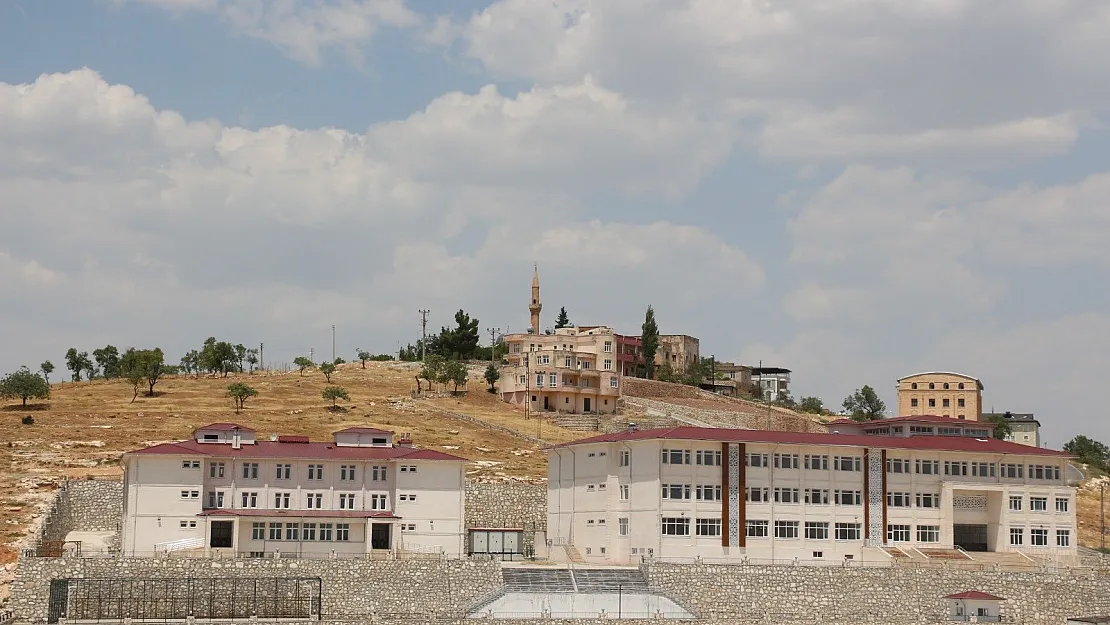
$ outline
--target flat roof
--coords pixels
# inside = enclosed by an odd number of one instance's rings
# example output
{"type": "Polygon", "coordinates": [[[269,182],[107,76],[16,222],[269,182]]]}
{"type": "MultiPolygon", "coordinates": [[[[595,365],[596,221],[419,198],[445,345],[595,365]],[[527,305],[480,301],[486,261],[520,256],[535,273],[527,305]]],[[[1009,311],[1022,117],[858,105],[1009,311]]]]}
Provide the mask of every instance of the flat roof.
{"type": "Polygon", "coordinates": [[[468,462],[465,459],[434,450],[405,447],[372,447],[340,446],[333,443],[315,442],[293,443],[274,441],[262,441],[252,444],[243,444],[238,449],[228,444],[199,443],[194,440],[160,444],[128,452],[123,455],[197,455],[215,457],[278,459],[369,460],[427,460],[468,462]]]}
{"type": "Polygon", "coordinates": [[[962,437],[958,436],[923,436],[899,437],[822,433],[808,433],[766,430],[751,430],[683,426],[679,427],[651,429],[604,434],[552,446],[558,448],[587,444],[643,440],[680,440],[749,443],[771,443],[825,446],[966,452],[1037,456],[1070,457],[1068,453],[1049,449],[1037,448],[991,438],[962,437]]]}
{"type": "Polygon", "coordinates": [[[771,374],[786,374],[791,373],[791,370],[785,368],[777,367],[753,367],[751,370],[753,374],[760,374],[764,373],[771,374]]]}
{"type": "Polygon", "coordinates": [[[983,390],[984,386],[981,380],[969,375],[951,371],[925,371],[908,375],[897,379],[898,382],[915,377],[927,375],[951,375],[971,380],[977,383],[979,390],[983,390]]]}

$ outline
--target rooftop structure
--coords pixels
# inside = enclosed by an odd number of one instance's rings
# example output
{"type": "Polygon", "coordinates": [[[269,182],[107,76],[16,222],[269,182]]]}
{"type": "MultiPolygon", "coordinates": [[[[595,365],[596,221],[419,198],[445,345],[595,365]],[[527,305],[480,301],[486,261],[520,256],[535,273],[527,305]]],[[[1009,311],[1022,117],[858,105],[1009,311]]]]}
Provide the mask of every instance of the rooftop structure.
{"type": "Polygon", "coordinates": [[[940,371],[929,371],[906,376],[898,380],[897,387],[898,400],[897,404],[898,414],[907,415],[935,414],[969,420],[980,420],[982,415],[982,398],[983,384],[979,379],[960,373],[940,371]]]}
{"type": "Polygon", "coordinates": [[[987,420],[999,417],[1008,423],[1011,431],[1006,440],[1025,445],[1040,447],[1042,443],[1040,432],[1040,423],[1035,417],[1033,413],[1015,413],[1009,412],[997,413],[983,413],[982,418],[987,420]]]}

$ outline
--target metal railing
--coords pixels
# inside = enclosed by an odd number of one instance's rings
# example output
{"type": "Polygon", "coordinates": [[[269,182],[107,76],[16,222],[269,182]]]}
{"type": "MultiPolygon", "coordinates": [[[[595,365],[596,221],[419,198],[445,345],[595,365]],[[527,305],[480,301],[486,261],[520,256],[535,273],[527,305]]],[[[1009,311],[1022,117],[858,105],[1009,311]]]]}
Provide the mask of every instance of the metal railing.
{"type": "Polygon", "coordinates": [[[1065,566],[1034,563],[979,562],[944,559],[925,561],[897,558],[881,561],[868,561],[852,559],[807,560],[803,559],[762,559],[754,558],[732,559],[704,557],[641,556],[641,564],[711,565],[720,566],[790,566],[828,568],[832,567],[851,568],[890,568],[928,570],[1001,571],[1040,573],[1054,573],[1064,569],[1071,572],[1108,573],[1110,569],[1083,565],[1065,566]]]}

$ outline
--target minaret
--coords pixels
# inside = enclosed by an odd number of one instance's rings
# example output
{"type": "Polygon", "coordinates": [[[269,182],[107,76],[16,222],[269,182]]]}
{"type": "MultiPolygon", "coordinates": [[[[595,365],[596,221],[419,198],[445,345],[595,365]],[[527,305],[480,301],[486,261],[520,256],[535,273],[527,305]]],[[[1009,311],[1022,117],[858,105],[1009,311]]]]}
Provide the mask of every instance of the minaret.
{"type": "Polygon", "coordinates": [[[531,288],[531,302],[529,306],[531,321],[531,326],[536,335],[540,335],[540,313],[542,309],[542,305],[540,301],[540,290],[538,272],[538,265],[534,267],[534,273],[531,288]]]}

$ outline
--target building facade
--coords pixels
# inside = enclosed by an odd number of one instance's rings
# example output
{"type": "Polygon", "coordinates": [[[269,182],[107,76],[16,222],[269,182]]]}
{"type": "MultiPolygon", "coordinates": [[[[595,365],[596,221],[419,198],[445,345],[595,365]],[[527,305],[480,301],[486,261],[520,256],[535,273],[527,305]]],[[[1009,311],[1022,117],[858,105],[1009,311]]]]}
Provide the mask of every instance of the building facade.
{"type": "Polygon", "coordinates": [[[763,400],[774,401],[783,395],[790,394],[790,379],[791,371],[785,368],[760,366],[752,369],[751,373],[753,383],[759,387],[763,394],[763,400]]]}
{"type": "Polygon", "coordinates": [[[993,436],[993,428],[990,424],[936,415],[922,415],[917,416],[893,417],[861,422],[846,418],[838,419],[826,424],[830,433],[839,434],[904,437],[915,436],[961,436],[981,438],[989,438],[993,436]]]}
{"type": "Polygon", "coordinates": [[[970,420],[982,420],[982,399],[983,383],[976,378],[955,372],[924,372],[900,378],[897,385],[898,407],[898,415],[939,415],[970,420]]]}
{"type": "Polygon", "coordinates": [[[609,327],[595,326],[587,328],[572,327],[556,329],[552,334],[510,334],[505,336],[507,352],[499,381],[501,400],[517,405],[526,406],[533,411],[550,411],[572,413],[615,413],[621,392],[621,375],[617,353],[618,337],[609,327]]]}
{"type": "Polygon", "coordinates": [[[436,451],[415,448],[406,437],[395,442],[393,432],[369,428],[350,428],[336,432],[332,443],[311,442],[304,436],[281,436],[259,442],[251,428],[229,423],[216,423],[196,429],[190,440],[153,446],[124,454],[124,509],[120,543],[124,555],[143,555],[184,549],[264,557],[279,553],[291,556],[349,556],[379,553],[424,552],[458,556],[464,551],[464,459],[436,451]]]}
{"type": "Polygon", "coordinates": [[[1006,436],[1006,440],[1020,444],[1038,447],[1042,445],[1040,430],[1040,424],[1033,413],[1019,413],[1006,412],[1002,413],[986,413],[982,414],[983,419],[1001,418],[1009,424],[1011,430],[1010,434],[1006,436]]]}
{"type": "Polygon", "coordinates": [[[1006,551],[1074,557],[1076,550],[1075,488],[1065,483],[1066,453],[969,436],[879,436],[681,427],[601,435],[553,447],[549,452],[548,537],[554,545],[572,544],[589,564],[631,564],[643,557],[724,560],[828,560],[890,558],[875,551],[912,549],[1006,551]]]}
{"type": "Polygon", "coordinates": [[[698,338],[686,335],[658,335],[659,343],[655,358],[655,365],[659,367],[666,363],[676,372],[681,373],[686,371],[691,365],[700,363],[700,343],[698,338]]]}

